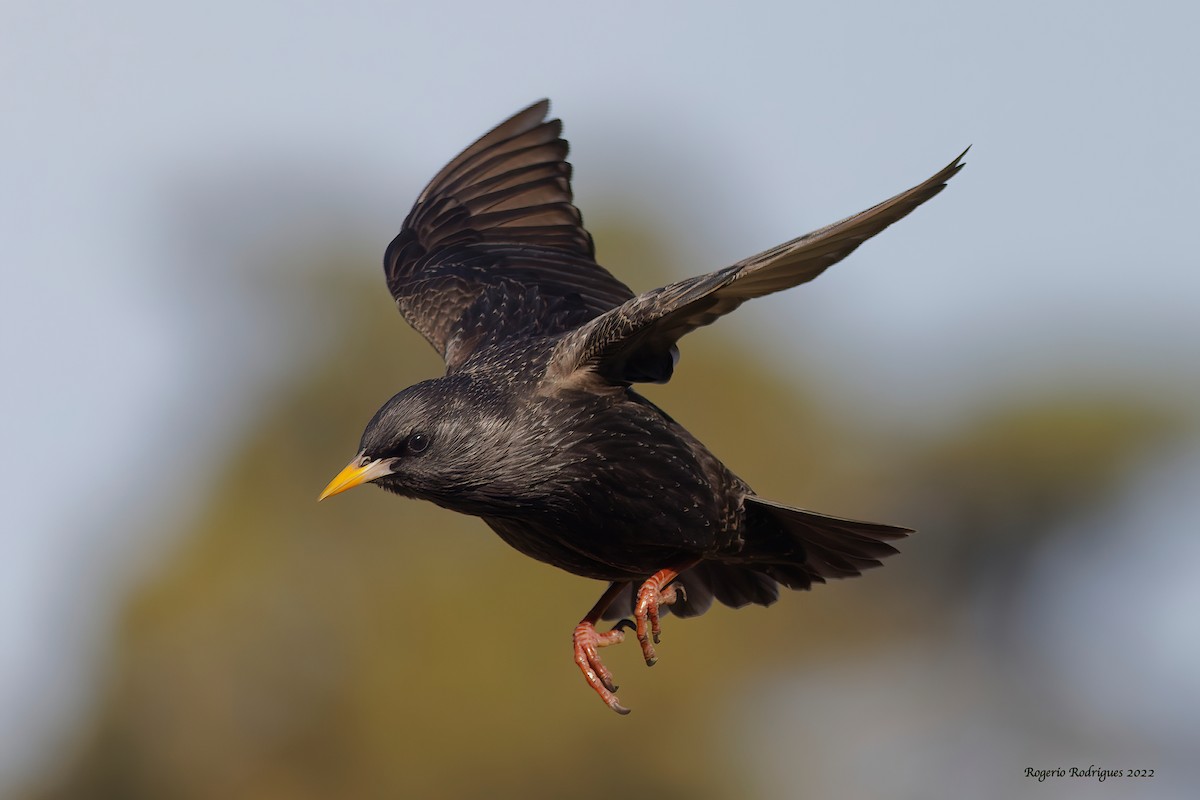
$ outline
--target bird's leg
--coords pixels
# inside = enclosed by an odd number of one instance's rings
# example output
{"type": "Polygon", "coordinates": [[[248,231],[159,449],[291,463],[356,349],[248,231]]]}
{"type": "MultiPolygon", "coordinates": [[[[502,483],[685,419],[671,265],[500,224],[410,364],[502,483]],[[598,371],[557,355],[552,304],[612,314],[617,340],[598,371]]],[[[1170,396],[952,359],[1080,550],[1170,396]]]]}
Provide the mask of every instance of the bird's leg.
{"type": "Polygon", "coordinates": [[[693,561],[677,569],[665,568],[658,571],[642,584],[637,594],[634,612],[636,632],[647,665],[652,666],[658,661],[653,645],[660,642],[659,606],[673,604],[685,596],[684,587],[671,584],[679,574],[697,563],[693,561]]]}
{"type": "Polygon", "coordinates": [[[594,626],[628,584],[624,582],[613,582],[602,596],[576,627],[573,634],[574,658],[588,683],[608,706],[620,714],[629,714],[629,709],[621,705],[615,694],[616,688],[610,672],[597,654],[599,648],[618,643],[624,640],[624,632],[619,624],[606,633],[598,633],[594,626]]]}

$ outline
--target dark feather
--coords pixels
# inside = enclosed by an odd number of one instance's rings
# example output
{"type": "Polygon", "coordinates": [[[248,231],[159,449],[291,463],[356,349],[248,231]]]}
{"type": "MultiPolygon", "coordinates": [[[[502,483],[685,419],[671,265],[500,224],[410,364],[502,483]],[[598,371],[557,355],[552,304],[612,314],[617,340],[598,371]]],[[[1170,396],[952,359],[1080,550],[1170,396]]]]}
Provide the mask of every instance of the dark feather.
{"type": "MultiPolygon", "coordinates": [[[[754,568],[735,564],[726,564],[713,561],[704,561],[680,575],[674,583],[685,590],[675,604],[660,608],[660,615],[673,615],[685,618],[702,615],[710,608],[714,599],[728,607],[739,608],[750,604],[769,606],[777,600],[779,595],[778,583],[770,576],[754,568]]],[[[603,618],[611,620],[632,616],[635,586],[631,583],[617,598],[603,618]]]]}
{"type": "Polygon", "coordinates": [[[572,200],[567,142],[560,137],[561,122],[545,119],[549,105],[545,99],[520,112],[479,139],[443,168],[422,192],[399,233],[386,250],[384,262],[388,286],[404,317],[441,353],[450,372],[462,365],[477,349],[513,338],[541,336],[569,330],[634,296],[628,287],[595,262],[593,243],[572,200]],[[480,320],[486,320],[487,336],[480,336],[480,320]]]}
{"type": "MultiPolygon", "coordinates": [[[[644,379],[645,363],[666,363],[678,339],[696,328],[707,325],[751,299],[808,282],[854,251],[857,247],[943,190],[948,180],[961,169],[966,150],[958,158],[924,182],[862,212],[744,260],[733,266],[643,293],[596,318],[562,340],[553,355],[552,368],[560,380],[571,380],[572,373],[590,370],[609,382],[626,384],[644,379]]],[[[670,372],[650,379],[665,380],[670,372]]]]}
{"type": "Polygon", "coordinates": [[[887,542],[908,536],[912,529],[876,523],[840,518],[791,507],[748,495],[745,499],[746,520],[745,548],[735,556],[727,557],[730,562],[751,566],[791,589],[809,589],[813,583],[824,583],[826,579],[860,576],[862,570],[881,565],[880,559],[899,552],[887,542]]]}
{"type": "MultiPolygon", "coordinates": [[[[738,553],[722,553],[717,560],[705,560],[680,575],[676,582],[684,587],[683,597],[676,604],[662,609],[680,617],[690,617],[704,613],[714,600],[736,609],[749,604],[767,606],[778,600],[779,584],[794,590],[810,589],[814,583],[825,583],[827,579],[856,577],[864,570],[881,565],[881,559],[899,552],[889,542],[912,534],[911,529],[877,523],[840,518],[791,507],[750,495],[744,498],[745,517],[743,542],[738,553]]],[[[631,585],[611,606],[604,618],[615,619],[632,615],[635,585],[631,585]]]]}

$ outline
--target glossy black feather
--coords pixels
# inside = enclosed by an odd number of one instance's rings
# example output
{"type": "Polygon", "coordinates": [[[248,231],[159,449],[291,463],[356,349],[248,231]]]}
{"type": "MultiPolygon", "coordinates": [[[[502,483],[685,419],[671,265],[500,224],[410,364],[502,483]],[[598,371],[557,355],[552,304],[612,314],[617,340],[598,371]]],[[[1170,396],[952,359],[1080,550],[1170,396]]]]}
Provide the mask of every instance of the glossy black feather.
{"type": "Polygon", "coordinates": [[[725,269],[691,278],[646,292],[601,315],[563,339],[554,354],[554,374],[564,377],[577,370],[591,370],[611,382],[633,383],[644,370],[639,366],[648,362],[662,363],[682,336],[736,309],[745,301],[808,282],[854,251],[857,247],[944,190],[947,181],[961,169],[966,150],[958,158],[924,182],[869,209],[751,257],[725,269]]]}
{"type": "Polygon", "coordinates": [[[634,296],[630,289],[595,262],[593,243],[572,200],[567,142],[560,137],[561,122],[545,119],[549,105],[545,99],[525,109],[479,139],[440,171],[422,192],[384,256],[387,284],[404,317],[442,354],[450,371],[462,365],[478,348],[516,338],[529,338],[566,331],[634,296]]]}

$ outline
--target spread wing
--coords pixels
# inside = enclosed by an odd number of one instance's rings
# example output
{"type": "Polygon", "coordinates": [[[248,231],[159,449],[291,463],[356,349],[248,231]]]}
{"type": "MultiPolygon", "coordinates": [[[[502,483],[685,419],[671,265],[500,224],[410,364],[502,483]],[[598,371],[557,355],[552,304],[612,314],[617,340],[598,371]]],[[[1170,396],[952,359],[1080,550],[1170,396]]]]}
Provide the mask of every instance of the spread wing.
{"type": "Polygon", "coordinates": [[[633,297],[631,290],[595,262],[593,243],[572,200],[567,142],[560,137],[561,121],[545,119],[550,105],[545,99],[509,118],[466,149],[441,170],[424,189],[384,256],[387,284],[404,318],[440,352],[450,372],[464,363],[473,353],[509,339],[557,333],[572,329],[633,297]]]}
{"type": "Polygon", "coordinates": [[[680,337],[739,307],[744,301],[808,282],[855,250],[858,246],[942,191],[949,179],[961,169],[966,150],[958,158],[924,182],[869,209],[751,257],[727,268],[646,292],[601,315],[564,337],[557,346],[550,367],[551,376],[563,380],[580,371],[591,371],[607,381],[618,384],[644,380],[645,364],[663,364],[666,368],[648,379],[662,381],[670,378],[670,360],[665,358],[680,337]]]}

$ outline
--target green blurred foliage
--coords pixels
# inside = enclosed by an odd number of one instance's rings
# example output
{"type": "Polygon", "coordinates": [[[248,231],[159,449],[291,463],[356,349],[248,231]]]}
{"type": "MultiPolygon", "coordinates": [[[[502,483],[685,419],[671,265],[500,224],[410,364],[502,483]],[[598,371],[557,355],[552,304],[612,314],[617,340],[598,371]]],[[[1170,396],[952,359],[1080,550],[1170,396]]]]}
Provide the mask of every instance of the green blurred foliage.
{"type": "MultiPolygon", "coordinates": [[[[256,420],[174,548],[150,580],[131,594],[102,681],[104,694],[71,753],[27,797],[306,800],[315,798],[645,796],[696,800],[744,795],[748,777],[723,747],[729,700],[741,686],[809,659],[825,659],[942,624],[942,614],[969,590],[955,572],[987,569],[985,540],[1025,549],[1069,516],[1105,497],[1167,426],[1148,410],[1067,398],[996,412],[940,440],[871,447],[850,437],[836,414],[799,393],[796,381],[773,371],[747,344],[707,333],[686,342],[677,380],[649,392],[768,497],[831,512],[925,527],[886,568],[861,579],[785,596],[773,609],[715,610],[695,621],[666,620],[660,663],[649,671],[629,644],[604,653],[634,714],[624,719],[603,708],[572,664],[569,633],[604,585],[562,573],[513,553],[479,521],[365,487],[317,506],[316,493],[355,451],[363,424],[391,393],[441,370],[435,354],[398,317],[380,279],[358,284],[333,260],[316,288],[325,309],[320,320],[296,320],[337,339],[309,370],[265,399],[256,420]]],[[[631,225],[596,232],[604,260],[638,290],[663,282],[671,259],[644,229],[631,225]]]]}

